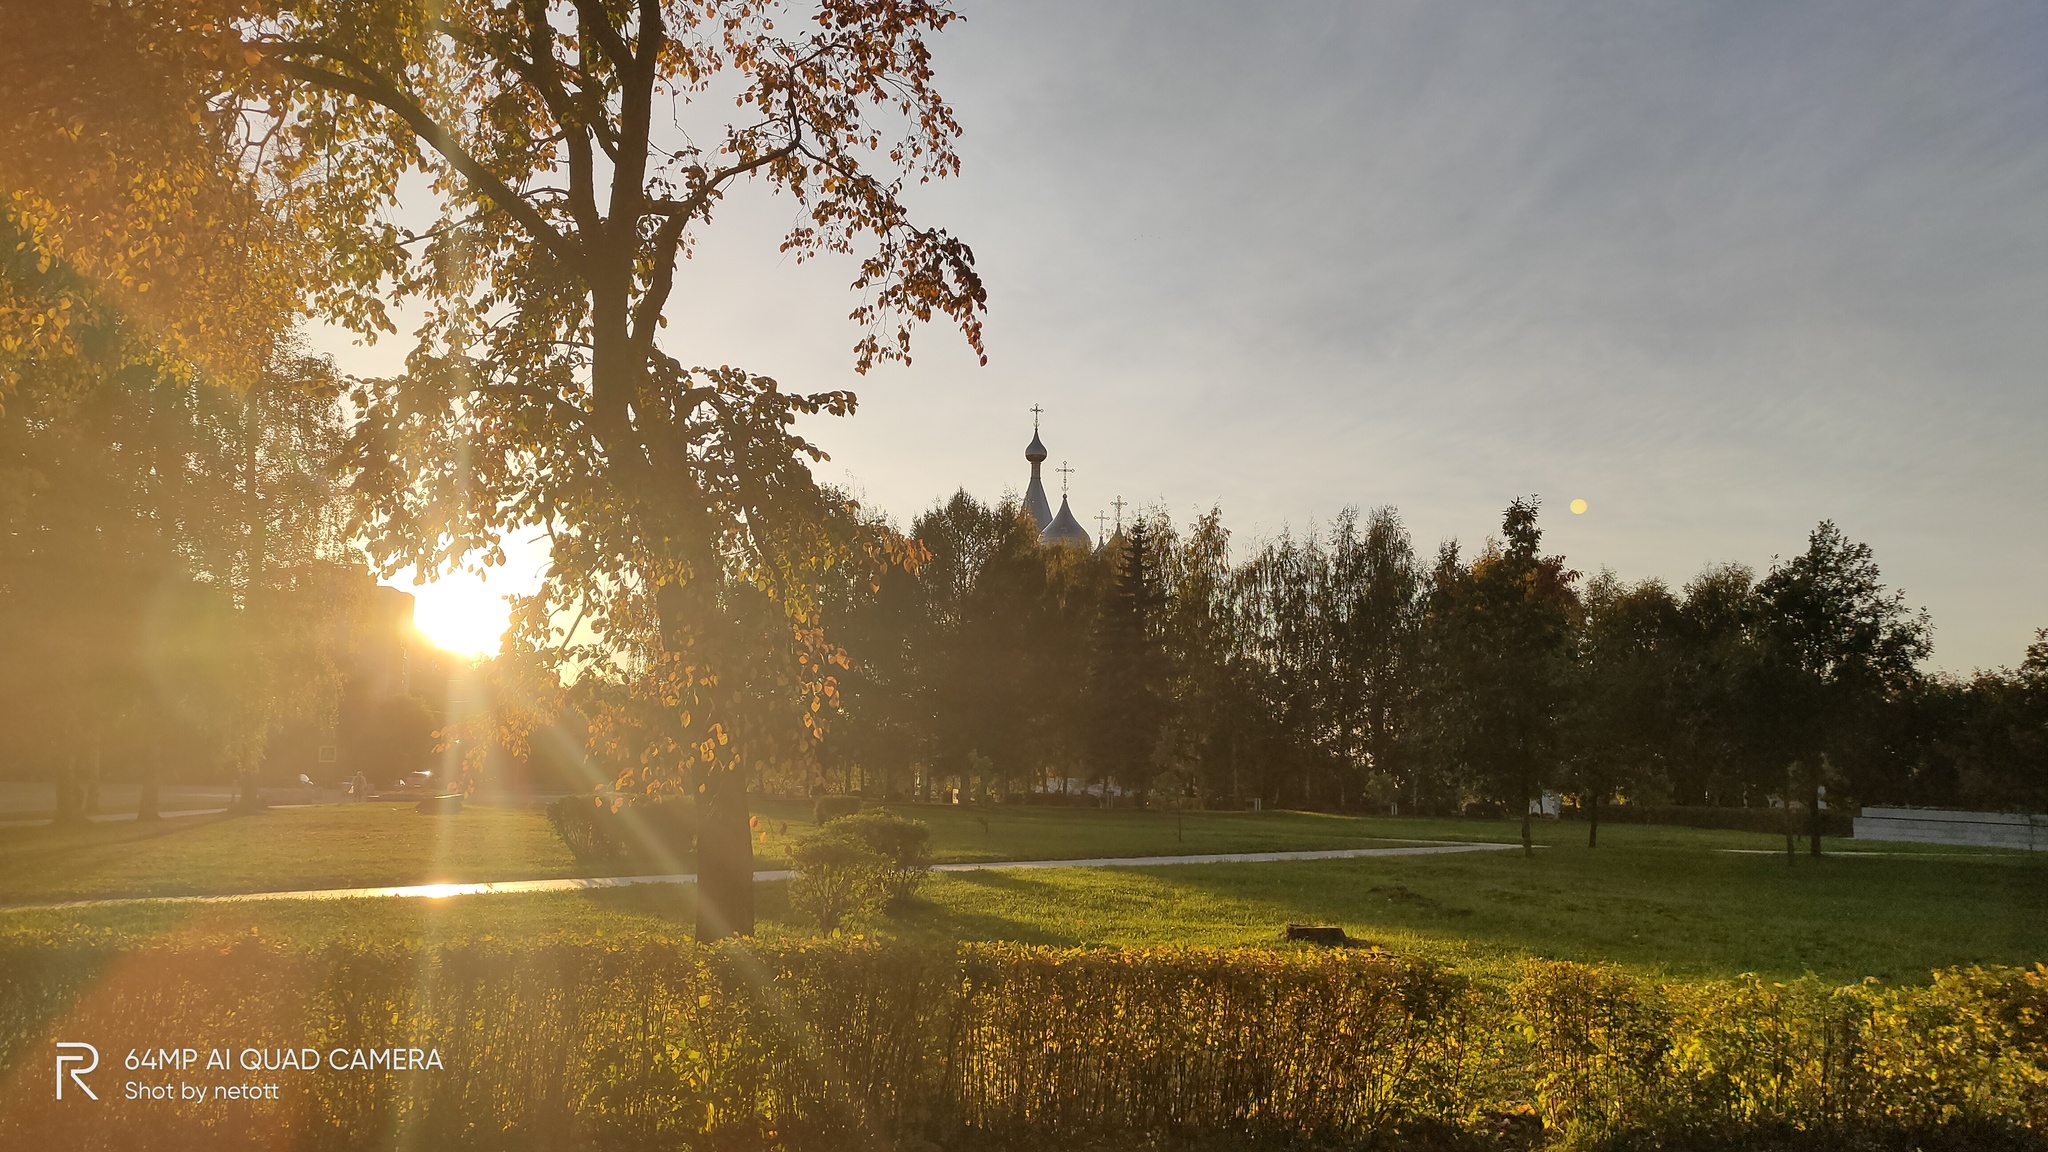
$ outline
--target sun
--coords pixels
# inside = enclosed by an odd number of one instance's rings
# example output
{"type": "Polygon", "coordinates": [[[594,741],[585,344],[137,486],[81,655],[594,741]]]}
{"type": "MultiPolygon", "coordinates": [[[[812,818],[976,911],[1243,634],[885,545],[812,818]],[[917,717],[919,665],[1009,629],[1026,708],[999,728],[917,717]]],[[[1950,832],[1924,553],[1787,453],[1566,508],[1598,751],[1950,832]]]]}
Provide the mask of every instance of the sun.
{"type": "Polygon", "coordinates": [[[1588,504],[1586,500],[1582,498],[1574,498],[1569,505],[1570,511],[1575,515],[1582,515],[1588,510],[1588,504]]]}
{"type": "Polygon", "coordinates": [[[490,588],[485,580],[469,573],[455,573],[425,585],[400,585],[415,596],[415,627],[436,646],[450,652],[471,657],[497,655],[509,621],[510,609],[501,590],[490,588]]]}

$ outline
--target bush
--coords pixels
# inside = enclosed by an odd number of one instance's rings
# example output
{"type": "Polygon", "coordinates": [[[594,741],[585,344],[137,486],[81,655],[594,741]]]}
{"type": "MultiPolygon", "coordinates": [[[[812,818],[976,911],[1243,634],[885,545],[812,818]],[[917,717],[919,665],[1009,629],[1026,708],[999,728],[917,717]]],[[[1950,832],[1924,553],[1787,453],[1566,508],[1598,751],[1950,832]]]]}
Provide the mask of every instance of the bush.
{"type": "Polygon", "coordinates": [[[1945,970],[1926,988],[1731,981],[1660,986],[1605,968],[1534,962],[1504,989],[1475,984],[1437,966],[1366,951],[1040,948],[1006,944],[927,949],[859,940],[693,946],[609,940],[287,948],[245,937],[124,951],[75,926],[43,939],[0,938],[0,1067],[31,1072],[0,1080],[0,1148],[307,1149],[822,1149],[940,1146],[950,1149],[1156,1148],[1314,1148],[1528,1146],[1715,1152],[1757,1147],[1797,1152],[1978,1148],[2038,1152],[2048,1109],[2048,967],[1945,970]],[[211,1038],[229,1021],[237,1049],[432,1047],[446,1070],[425,1074],[286,1074],[288,1105],[119,1111],[52,1100],[47,1062],[51,1038],[101,1038],[103,1076],[120,1062],[140,1020],[155,1037],[211,1038]]]}
{"type": "Polygon", "coordinates": [[[790,850],[795,872],[789,887],[789,903],[793,909],[829,933],[847,921],[865,916],[879,909],[890,898],[892,867],[889,860],[869,847],[862,839],[835,827],[798,841],[790,850]]]}
{"type": "Polygon", "coordinates": [[[887,903],[900,907],[910,899],[930,874],[929,846],[930,830],[926,824],[877,809],[871,809],[834,821],[832,828],[858,840],[888,865],[884,882],[887,903]]]}
{"type": "Polygon", "coordinates": [[[550,825],[580,864],[609,868],[625,866],[671,872],[681,869],[692,850],[695,832],[694,804],[683,797],[631,802],[615,810],[602,797],[568,796],[549,803],[545,810],[550,825]]]}

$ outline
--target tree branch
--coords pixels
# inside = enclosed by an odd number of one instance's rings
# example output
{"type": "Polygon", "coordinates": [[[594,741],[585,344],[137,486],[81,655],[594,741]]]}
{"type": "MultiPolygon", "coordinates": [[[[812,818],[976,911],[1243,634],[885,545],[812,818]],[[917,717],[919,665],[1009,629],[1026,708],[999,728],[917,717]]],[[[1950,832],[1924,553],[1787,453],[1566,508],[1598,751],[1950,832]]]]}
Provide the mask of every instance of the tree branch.
{"type": "Polygon", "coordinates": [[[485,165],[461,147],[451,132],[432,118],[414,99],[379,77],[371,68],[321,45],[270,45],[272,63],[282,72],[299,80],[374,103],[400,117],[414,133],[441,155],[479,192],[518,220],[534,238],[564,264],[579,266],[583,255],[579,248],[550,224],[545,217],[485,165]],[[281,54],[298,50],[324,56],[363,74],[362,78],[330,71],[281,54]]]}

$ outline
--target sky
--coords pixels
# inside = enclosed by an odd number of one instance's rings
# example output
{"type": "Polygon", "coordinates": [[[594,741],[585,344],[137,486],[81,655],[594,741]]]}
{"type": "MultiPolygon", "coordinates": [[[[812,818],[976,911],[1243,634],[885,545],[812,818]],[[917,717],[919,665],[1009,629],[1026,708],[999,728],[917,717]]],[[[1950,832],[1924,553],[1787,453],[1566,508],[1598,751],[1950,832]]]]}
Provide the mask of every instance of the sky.
{"type": "MultiPolygon", "coordinates": [[[[846,263],[794,264],[775,251],[793,207],[754,190],[733,197],[680,277],[667,344],[685,363],[741,365],[803,391],[850,387],[862,396],[857,416],[808,426],[834,458],[819,470],[903,522],[960,486],[986,499],[1023,486],[1033,403],[1054,464],[1070,462],[1073,510],[1091,530],[1113,497],[1185,517],[1218,504],[1239,545],[1324,523],[1348,505],[1398,507],[1425,555],[1444,539],[1481,543],[1514,496],[1540,496],[1547,544],[1581,569],[1682,584],[1709,563],[1789,558],[1823,517],[1872,546],[1889,582],[1934,616],[1934,666],[1956,672],[2017,663],[2048,606],[2048,5],[2026,2],[1823,0],[1172,3],[972,3],[934,46],[938,78],[965,127],[963,176],[916,192],[917,214],[968,239],[989,287],[987,368],[943,327],[918,332],[913,366],[853,374],[846,263]]],[[[531,551],[491,579],[423,590],[421,620],[465,618],[472,647],[496,647],[478,603],[531,580],[531,551]]],[[[403,351],[394,341],[363,350],[328,332],[316,341],[353,372],[390,372],[403,351]]]]}

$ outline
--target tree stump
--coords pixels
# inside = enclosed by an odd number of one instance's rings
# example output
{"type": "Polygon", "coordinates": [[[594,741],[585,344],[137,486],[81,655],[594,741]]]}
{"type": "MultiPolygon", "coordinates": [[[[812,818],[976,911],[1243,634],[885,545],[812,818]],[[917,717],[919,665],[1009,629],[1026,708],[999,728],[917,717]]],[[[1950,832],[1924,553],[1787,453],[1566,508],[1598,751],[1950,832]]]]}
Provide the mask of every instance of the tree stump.
{"type": "Polygon", "coordinates": [[[1326,946],[1339,947],[1350,946],[1353,942],[1342,927],[1337,926],[1315,925],[1291,923],[1285,926],[1283,937],[1289,941],[1303,941],[1326,946]]]}

